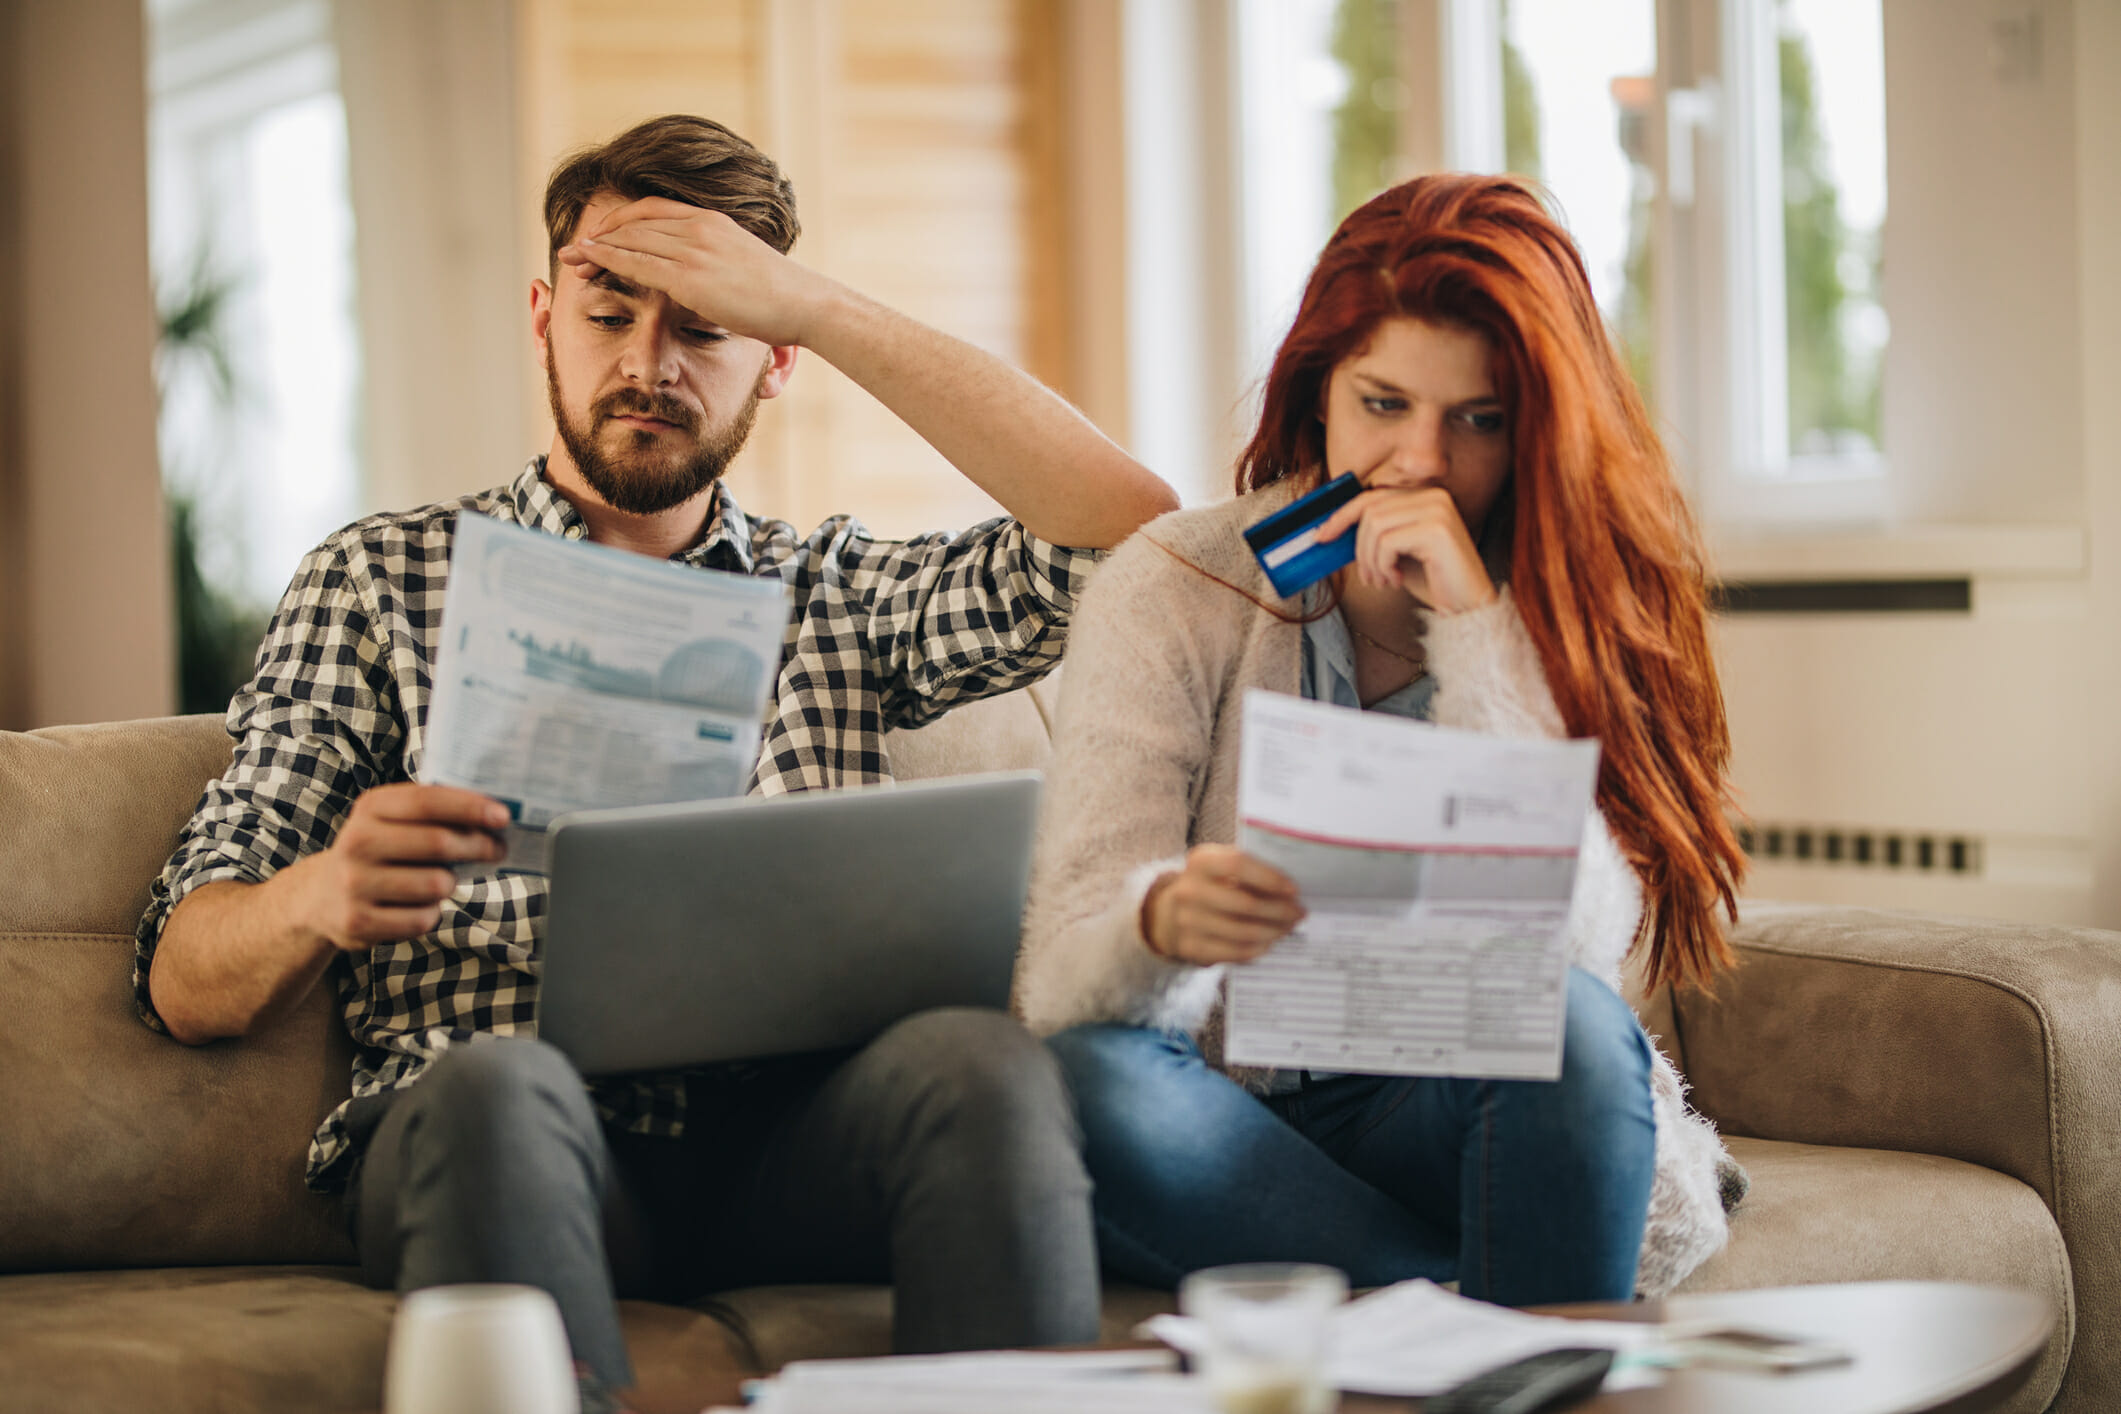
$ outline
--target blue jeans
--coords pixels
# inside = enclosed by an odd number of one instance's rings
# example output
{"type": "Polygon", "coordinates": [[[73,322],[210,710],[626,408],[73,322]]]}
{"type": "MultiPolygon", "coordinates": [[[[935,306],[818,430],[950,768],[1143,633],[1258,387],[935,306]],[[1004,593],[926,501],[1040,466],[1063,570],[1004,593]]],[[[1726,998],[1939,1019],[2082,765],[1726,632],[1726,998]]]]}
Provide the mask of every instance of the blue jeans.
{"type": "Polygon", "coordinates": [[[1189,1037],[1122,1025],[1083,1025],[1048,1038],[1076,1097],[1094,1193],[1100,1253],[1106,1273],[1165,1288],[1202,1266],[1251,1261],[1311,1261],[1340,1267],[1358,1287],[1418,1277],[1457,1282],[1466,1295],[1511,1305],[1631,1299],[1653,1176],[1655,1143],[1648,1042],[1627,1004],[1589,973],[1570,971],[1562,1076],[1553,1082],[1352,1075],[1314,1079],[1293,1094],[1257,1097],[1207,1065],[1189,1037]]]}

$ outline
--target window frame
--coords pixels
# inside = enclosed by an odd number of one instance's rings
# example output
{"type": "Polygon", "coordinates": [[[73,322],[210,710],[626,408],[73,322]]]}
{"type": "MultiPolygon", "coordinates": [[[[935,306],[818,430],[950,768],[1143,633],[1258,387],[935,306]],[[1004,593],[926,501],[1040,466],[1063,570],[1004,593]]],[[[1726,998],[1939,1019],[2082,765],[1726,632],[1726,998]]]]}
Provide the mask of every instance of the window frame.
{"type": "MultiPolygon", "coordinates": [[[[1894,502],[1888,454],[1792,454],[1788,436],[1788,344],[1783,213],[1778,13],[1774,0],[1656,0],[1657,61],[1648,161],[1657,182],[1651,208],[1656,259],[1651,287],[1658,414],[1675,462],[1694,490],[1706,522],[1732,530],[1872,526],[1889,519],[1894,502]]],[[[1410,114],[1402,135],[1408,170],[1503,171],[1500,0],[1402,0],[1403,64],[1410,74],[1436,74],[1434,111],[1410,114]]]]}
{"type": "Polygon", "coordinates": [[[1694,483],[1704,521],[1730,530],[1875,526],[1891,518],[1894,488],[1888,453],[1792,454],[1788,438],[1788,365],[1777,7],[1773,0],[1658,0],[1657,132],[1663,141],[1651,144],[1658,184],[1655,202],[1660,248],[1680,258],[1659,260],[1652,297],[1657,311],[1659,388],[1692,385],[1687,396],[1669,400],[1663,411],[1678,433],[1671,450],[1694,483]],[[1682,363],[1699,372],[1686,381],[1682,363]]]}

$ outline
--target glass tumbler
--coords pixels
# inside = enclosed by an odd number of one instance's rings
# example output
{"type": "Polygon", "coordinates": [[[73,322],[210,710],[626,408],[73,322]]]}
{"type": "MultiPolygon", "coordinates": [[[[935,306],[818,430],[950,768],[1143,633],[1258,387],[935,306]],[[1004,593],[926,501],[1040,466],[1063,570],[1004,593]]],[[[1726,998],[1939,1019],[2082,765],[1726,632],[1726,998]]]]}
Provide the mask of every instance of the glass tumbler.
{"type": "Polygon", "coordinates": [[[570,1351],[557,1305],[546,1291],[528,1286],[490,1284],[433,1287],[409,1293],[400,1301],[386,1358],[384,1414],[580,1414],[578,1392],[570,1351]]]}
{"type": "Polygon", "coordinates": [[[1213,1399],[1224,1414],[1330,1414],[1339,1401],[1326,1371],[1332,1315],[1349,1294],[1345,1274],[1334,1268],[1315,1264],[1259,1263],[1203,1269],[1186,1277],[1179,1288],[1180,1310],[1200,1321],[1206,1338],[1199,1362],[1213,1399]]]}

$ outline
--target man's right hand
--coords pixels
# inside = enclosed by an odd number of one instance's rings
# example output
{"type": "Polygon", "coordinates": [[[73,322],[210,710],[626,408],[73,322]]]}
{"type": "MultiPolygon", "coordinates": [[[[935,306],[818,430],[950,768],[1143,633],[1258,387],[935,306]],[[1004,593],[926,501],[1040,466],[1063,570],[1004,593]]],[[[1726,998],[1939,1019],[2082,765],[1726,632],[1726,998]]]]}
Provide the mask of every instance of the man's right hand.
{"type": "Polygon", "coordinates": [[[338,954],[420,936],[438,926],[442,902],[459,887],[452,863],[498,861],[505,852],[499,833],[510,820],[504,805],[464,789],[404,783],[378,787],[358,797],[330,848],[304,857],[258,885],[224,879],[199,886],[178,903],[165,923],[149,974],[152,1002],[173,1037],[188,1044],[248,1034],[299,1003],[338,954]]]}
{"type": "Polygon", "coordinates": [[[1141,908],[1142,930],[1146,946],[1160,957],[1202,965],[1252,961],[1293,930],[1305,915],[1296,884],[1281,871],[1228,845],[1202,844],[1190,849],[1183,869],[1165,873],[1152,883],[1141,908]]]}
{"type": "Polygon", "coordinates": [[[342,951],[358,951],[419,936],[438,926],[442,904],[460,885],[452,864],[497,862],[506,851],[500,835],[510,818],[506,807],[484,795],[456,787],[402,783],[377,787],[357,797],[333,845],[283,873],[300,876],[294,907],[304,929],[342,951]]]}

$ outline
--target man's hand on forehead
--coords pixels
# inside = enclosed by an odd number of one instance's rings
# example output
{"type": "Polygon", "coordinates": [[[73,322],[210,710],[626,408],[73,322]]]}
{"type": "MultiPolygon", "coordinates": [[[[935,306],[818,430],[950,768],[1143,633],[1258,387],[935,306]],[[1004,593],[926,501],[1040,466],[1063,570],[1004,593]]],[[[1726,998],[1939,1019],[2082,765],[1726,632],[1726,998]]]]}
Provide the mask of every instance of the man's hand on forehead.
{"type": "Polygon", "coordinates": [[[624,204],[583,222],[573,242],[558,253],[562,264],[586,273],[585,279],[621,294],[642,289],[654,290],[728,332],[776,345],[802,344],[810,321],[834,285],[777,252],[724,215],[663,198],[647,198],[624,204]]]}
{"type": "MultiPolygon", "coordinates": [[[[586,286],[607,291],[621,298],[644,302],[657,292],[642,287],[593,262],[586,262],[571,268],[586,286]]],[[[680,305],[679,307],[688,318],[710,327],[718,328],[713,321],[695,311],[680,305]]]]}

